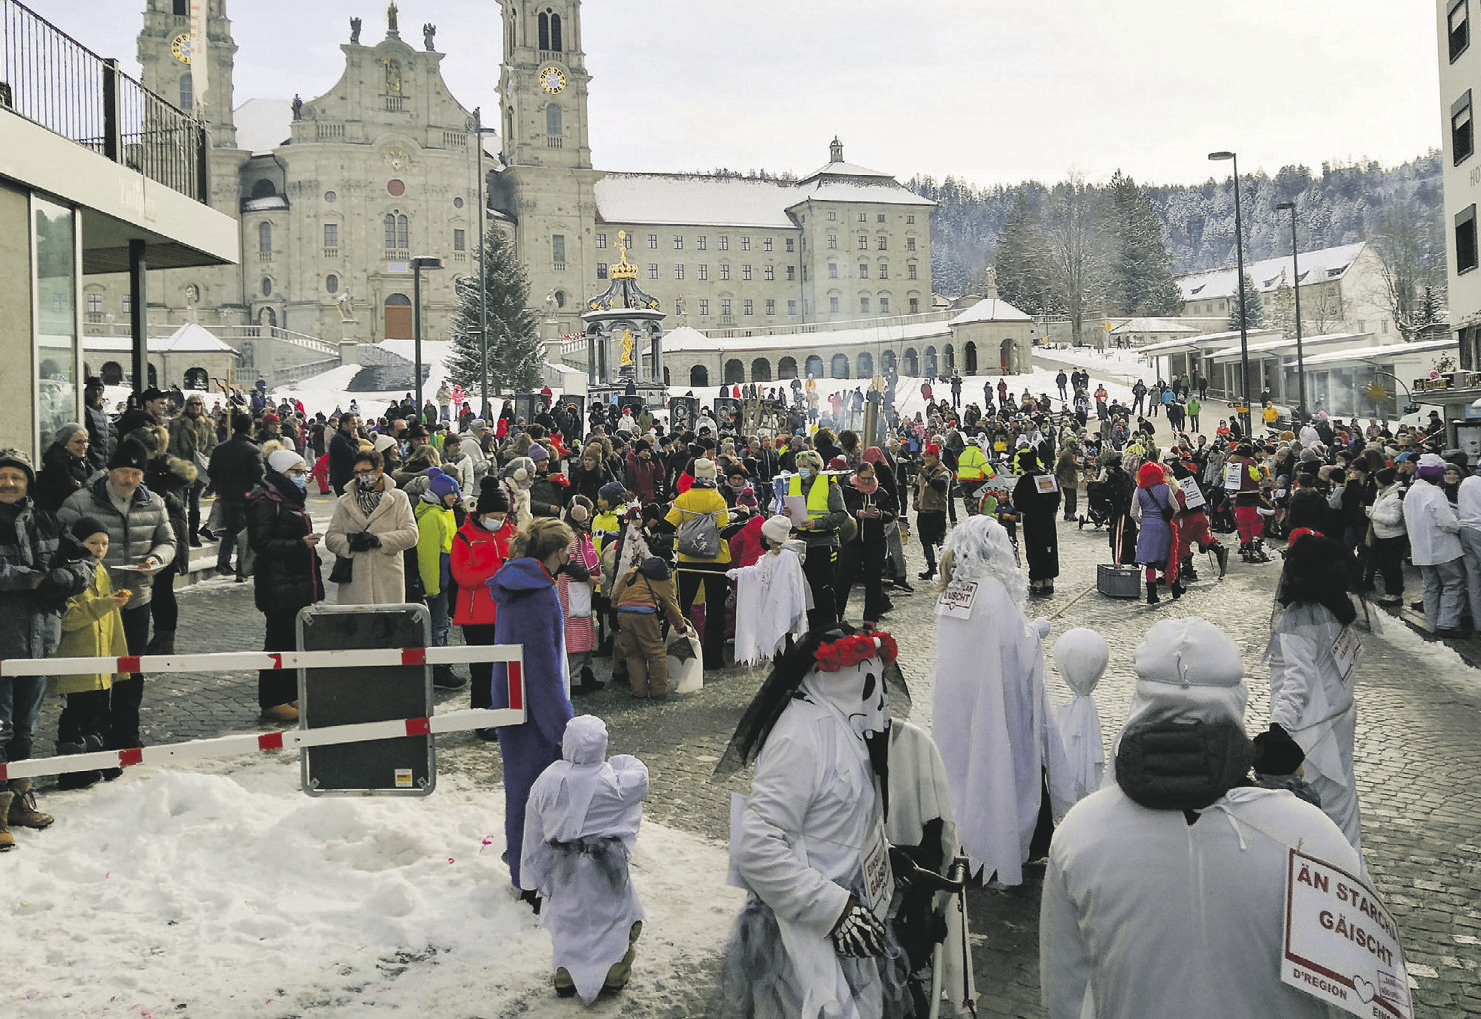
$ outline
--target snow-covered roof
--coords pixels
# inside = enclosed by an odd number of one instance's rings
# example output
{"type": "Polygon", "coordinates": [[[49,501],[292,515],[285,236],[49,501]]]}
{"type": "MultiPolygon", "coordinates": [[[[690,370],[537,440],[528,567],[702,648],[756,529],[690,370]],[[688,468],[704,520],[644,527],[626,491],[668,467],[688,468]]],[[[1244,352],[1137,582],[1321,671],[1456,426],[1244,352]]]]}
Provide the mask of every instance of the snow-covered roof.
{"type": "Polygon", "coordinates": [[[796,185],[791,190],[790,208],[809,200],[833,202],[856,202],[934,207],[936,203],[912,192],[895,182],[893,178],[883,176],[876,181],[818,179],[796,185]]]}
{"type": "Polygon", "coordinates": [[[952,326],[981,322],[1000,322],[1004,321],[1031,322],[1032,318],[1002,299],[988,298],[979,301],[948,322],[952,326]]]}
{"type": "MultiPolygon", "coordinates": [[[[1341,278],[1362,252],[1366,242],[1357,243],[1298,253],[1302,286],[1341,278]]],[[[1177,277],[1184,301],[1231,298],[1237,295],[1237,266],[1226,266],[1177,277]]],[[[1287,255],[1246,263],[1245,270],[1258,293],[1273,292],[1284,282],[1291,286],[1291,257],[1287,255]]]]}
{"type": "MultiPolygon", "coordinates": [[[[1282,335],[1277,338],[1248,343],[1246,349],[1250,355],[1267,354],[1296,356],[1297,347],[1294,337],[1282,335]]],[[[1329,347],[1335,344],[1361,343],[1374,334],[1365,333],[1338,333],[1304,336],[1302,340],[1303,358],[1309,362],[1303,351],[1312,347],[1329,347]]],[[[1235,360],[1241,358],[1241,347],[1236,343],[1205,355],[1209,359],[1219,361],[1235,360]]],[[[1396,344],[1402,342],[1396,335],[1391,342],[1396,344]]]]}
{"type": "MultiPolygon", "coordinates": [[[[1213,345],[1226,343],[1231,337],[1237,340],[1239,336],[1238,330],[1231,332],[1210,333],[1163,341],[1137,348],[1137,353],[1141,355],[1176,352],[1201,348],[1213,345]]],[[[1247,330],[1247,339],[1258,336],[1267,338],[1280,335],[1279,330],[1267,329],[1247,330]]]]}
{"type": "Polygon", "coordinates": [[[290,99],[249,99],[233,111],[238,147],[253,153],[268,152],[287,141],[291,132],[292,106],[290,99]]]}
{"type": "Polygon", "coordinates": [[[887,346],[937,339],[950,342],[951,332],[947,323],[935,321],[909,324],[763,336],[711,337],[689,326],[681,326],[667,333],[663,338],[664,353],[681,352],[718,351],[725,352],[783,350],[795,353],[820,352],[838,346],[856,344],[887,346]]]}
{"type": "MultiPolygon", "coordinates": [[[[147,350],[154,353],[237,353],[236,349],[227,344],[198,323],[181,324],[169,337],[150,337],[147,342],[147,350]]],[[[126,352],[132,350],[132,339],[126,336],[116,337],[84,336],[83,348],[88,351],[106,352],[117,351],[126,352]]]]}
{"type": "Polygon", "coordinates": [[[734,226],[794,230],[798,227],[784,210],[796,200],[792,183],[696,174],[608,173],[594,184],[599,221],[610,223],[734,226]]]}
{"type": "Polygon", "coordinates": [[[1110,330],[1111,335],[1154,333],[1195,333],[1199,330],[1171,319],[1161,318],[1141,317],[1143,318],[1132,318],[1110,330]]]}
{"type": "Polygon", "coordinates": [[[883,178],[893,180],[893,176],[887,173],[858,165],[850,162],[840,160],[829,162],[806,176],[802,180],[807,181],[822,176],[872,177],[883,178]]]}
{"type": "Polygon", "coordinates": [[[242,202],[242,211],[246,212],[267,211],[278,209],[285,209],[289,207],[285,196],[275,194],[268,197],[248,199],[242,202]]]}
{"type": "Polygon", "coordinates": [[[1453,336],[1443,339],[1406,343],[1391,343],[1352,349],[1325,352],[1317,355],[1304,357],[1306,367],[1310,369],[1314,364],[1329,367],[1350,361],[1354,363],[1393,358],[1458,348],[1458,339],[1453,336]]]}

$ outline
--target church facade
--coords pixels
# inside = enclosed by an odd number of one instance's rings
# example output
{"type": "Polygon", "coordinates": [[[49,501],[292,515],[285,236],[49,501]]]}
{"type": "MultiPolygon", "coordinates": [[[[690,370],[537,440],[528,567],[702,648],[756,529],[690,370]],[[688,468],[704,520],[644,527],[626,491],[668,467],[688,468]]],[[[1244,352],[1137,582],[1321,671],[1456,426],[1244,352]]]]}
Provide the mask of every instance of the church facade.
{"type": "MultiPolygon", "coordinates": [[[[189,320],[205,325],[278,327],[331,343],[411,337],[414,256],[440,257],[442,271],[422,271],[423,337],[447,338],[463,277],[477,278],[480,189],[491,227],[508,231],[531,279],[530,299],[547,339],[581,334],[584,299],[599,291],[624,248],[673,325],[724,335],[924,313],[931,309],[930,219],[933,203],[908,191],[889,174],[848,163],[836,138],[824,166],[797,181],[766,181],[698,175],[605,172],[594,168],[589,141],[589,92],[579,0],[499,0],[503,44],[496,117],[463,107],[442,79],[435,26],[406,27],[394,2],[387,10],[381,39],[362,41],[362,19],[352,18],[339,81],[321,96],[234,103],[232,73],[237,53],[224,0],[209,0],[206,39],[208,84],[202,91],[192,77],[188,0],[148,0],[138,50],[146,85],[175,103],[197,107],[210,128],[211,205],[241,222],[241,266],[150,273],[149,317],[157,333],[189,320]]],[[[99,276],[88,283],[86,320],[127,323],[126,280],[99,276]]]]}

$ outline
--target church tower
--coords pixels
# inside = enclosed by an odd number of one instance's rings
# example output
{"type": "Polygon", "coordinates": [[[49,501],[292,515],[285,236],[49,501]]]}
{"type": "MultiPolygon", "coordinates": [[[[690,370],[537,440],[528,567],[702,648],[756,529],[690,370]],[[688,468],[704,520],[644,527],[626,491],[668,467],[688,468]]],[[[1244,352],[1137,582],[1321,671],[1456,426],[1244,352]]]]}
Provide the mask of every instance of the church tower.
{"type": "Polygon", "coordinates": [[[190,0],[147,0],[143,28],[137,42],[143,85],[186,112],[199,112],[205,117],[212,147],[234,149],[236,144],[233,110],[233,75],[236,46],[225,10],[225,0],[207,0],[206,38],[203,42],[192,37],[190,18],[190,0]],[[206,58],[206,89],[202,92],[193,69],[193,60],[203,44],[206,58]]]}
{"type": "Polygon", "coordinates": [[[588,137],[588,76],[581,47],[580,0],[500,0],[503,35],[503,54],[499,90],[503,100],[501,122],[504,163],[509,166],[538,166],[586,169],[592,168],[588,137]]]}

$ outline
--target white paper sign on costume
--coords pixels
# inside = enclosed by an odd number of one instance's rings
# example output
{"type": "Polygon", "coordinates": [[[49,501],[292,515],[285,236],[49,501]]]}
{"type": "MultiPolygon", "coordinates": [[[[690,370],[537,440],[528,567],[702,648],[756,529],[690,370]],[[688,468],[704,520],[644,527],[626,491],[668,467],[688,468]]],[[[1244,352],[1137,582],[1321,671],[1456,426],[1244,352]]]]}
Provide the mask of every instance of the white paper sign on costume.
{"type": "Polygon", "coordinates": [[[1414,1013],[1397,925],[1379,899],[1360,879],[1344,870],[1293,848],[1289,851],[1281,977],[1284,982],[1352,1014],[1377,1019],[1413,1019],[1414,1013]]]}
{"type": "Polygon", "coordinates": [[[1052,475],[1038,475],[1034,478],[1036,490],[1041,494],[1050,494],[1058,491],[1059,487],[1056,478],[1052,475]]]}
{"type": "Polygon", "coordinates": [[[1223,480],[1223,488],[1227,491],[1238,491],[1241,486],[1241,479],[1242,461],[1232,461],[1225,464],[1223,480]]]}
{"type": "Polygon", "coordinates": [[[1330,648],[1344,684],[1349,680],[1355,667],[1362,658],[1363,648],[1360,638],[1352,626],[1348,625],[1343,628],[1330,648]]]}
{"type": "Polygon", "coordinates": [[[1205,499],[1194,477],[1191,476],[1179,479],[1178,483],[1184,494],[1186,509],[1191,510],[1207,505],[1205,499]]]}
{"type": "Polygon", "coordinates": [[[978,591],[977,581],[961,585],[951,584],[938,598],[937,611],[938,615],[965,620],[970,619],[972,607],[978,591]]]}

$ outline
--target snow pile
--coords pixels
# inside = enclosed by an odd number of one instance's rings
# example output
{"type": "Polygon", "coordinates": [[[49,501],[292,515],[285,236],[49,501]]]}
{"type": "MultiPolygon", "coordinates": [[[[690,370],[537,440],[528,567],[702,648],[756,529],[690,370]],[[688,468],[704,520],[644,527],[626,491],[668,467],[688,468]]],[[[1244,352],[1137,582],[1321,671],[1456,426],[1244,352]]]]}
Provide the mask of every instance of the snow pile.
{"type": "MultiPolygon", "coordinates": [[[[357,1015],[371,1005],[437,1015],[495,1015],[555,1005],[550,985],[550,941],[526,906],[515,901],[503,863],[502,789],[476,787],[466,777],[444,774],[429,798],[310,798],[298,792],[298,758],[288,754],[251,762],[211,762],[195,773],[140,767],[114,783],[79,792],[48,794],[42,805],[60,817],[46,832],[19,831],[18,849],[6,857],[5,925],[10,931],[7,1017],[193,1015],[219,1017],[298,1014],[357,1015]]],[[[627,1001],[641,1001],[685,966],[720,949],[743,896],[725,885],[726,850],[689,835],[645,824],[631,866],[648,915],[627,1001]]]]}

